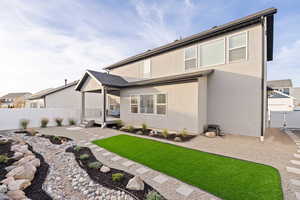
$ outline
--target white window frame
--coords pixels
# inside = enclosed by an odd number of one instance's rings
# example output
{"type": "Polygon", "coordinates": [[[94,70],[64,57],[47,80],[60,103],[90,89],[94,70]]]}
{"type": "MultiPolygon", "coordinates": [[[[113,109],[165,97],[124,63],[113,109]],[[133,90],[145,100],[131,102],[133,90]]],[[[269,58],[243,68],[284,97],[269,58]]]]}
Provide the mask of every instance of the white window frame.
{"type": "Polygon", "coordinates": [[[140,114],[147,115],[155,115],[156,113],[156,95],[152,93],[150,94],[146,94],[142,93],[144,94],[139,94],[139,109],[138,109],[140,114]],[[141,103],[140,105],[141,100],[141,96],[147,96],[145,95],[151,96],[149,95],[153,96],[153,113],[142,113],[140,107],[141,103]]]}
{"type": "Polygon", "coordinates": [[[199,48],[198,52],[197,57],[198,55],[198,67],[199,69],[203,68],[208,67],[219,65],[226,64],[226,45],[227,47],[226,42],[226,38],[224,37],[225,38],[220,38],[213,40],[198,44],[198,50],[199,48]],[[217,41],[221,41],[219,40],[223,40],[224,44],[224,50],[223,48],[224,57],[224,61],[220,63],[208,65],[203,65],[202,67],[201,62],[201,46],[208,45],[217,41]]]}
{"type": "Polygon", "coordinates": [[[188,71],[197,70],[199,65],[198,64],[198,45],[194,45],[184,48],[184,62],[183,60],[184,71],[188,71]],[[196,64],[195,68],[187,69],[186,70],[185,61],[192,60],[192,59],[196,59],[196,64]],[[196,54],[195,52],[195,57],[190,58],[186,58],[186,51],[191,48],[195,48],[196,54]]]}
{"type": "Polygon", "coordinates": [[[151,63],[151,59],[149,58],[150,59],[145,59],[143,62],[143,74],[142,75],[144,79],[148,79],[152,77],[152,70],[151,63]],[[146,65],[146,63],[149,63],[149,72],[147,73],[145,73],[146,65]]]}
{"type": "Polygon", "coordinates": [[[166,93],[159,93],[155,95],[155,111],[157,112],[154,112],[158,115],[162,115],[162,116],[167,114],[167,110],[168,96],[166,93]],[[166,107],[166,111],[165,114],[158,114],[157,111],[157,106],[159,106],[160,105],[164,105],[166,107]],[[161,94],[165,95],[166,102],[164,103],[157,103],[157,96],[160,95],[161,94]]]}
{"type": "Polygon", "coordinates": [[[243,31],[241,32],[235,33],[227,36],[227,43],[226,41],[227,45],[226,45],[227,47],[227,62],[228,64],[233,63],[241,62],[249,60],[248,59],[248,31],[243,31]],[[245,59],[238,60],[234,61],[230,61],[229,56],[230,49],[231,50],[237,49],[239,48],[243,48],[241,47],[246,47],[246,55],[245,59]],[[242,34],[243,34],[246,33],[246,45],[239,46],[234,48],[230,48],[229,43],[229,39],[234,36],[242,34]]]}
{"type": "Polygon", "coordinates": [[[166,92],[160,92],[158,93],[150,93],[134,94],[130,94],[130,102],[129,113],[132,114],[150,115],[165,116],[167,116],[168,110],[168,93],[166,92]],[[154,113],[141,113],[140,110],[140,96],[143,95],[153,95],[154,97],[154,113]],[[159,105],[166,105],[166,113],[164,114],[157,114],[157,97],[158,94],[165,94],[166,96],[166,103],[164,104],[158,104],[159,105]],[[138,104],[138,112],[136,113],[132,113],[131,110],[131,100],[132,96],[137,96],[138,101],[137,106],[138,104]]]}
{"type": "Polygon", "coordinates": [[[135,94],[131,95],[130,96],[130,100],[129,98],[130,102],[130,106],[129,110],[130,108],[130,113],[134,114],[138,114],[140,110],[139,108],[140,104],[139,101],[140,103],[140,96],[138,95],[133,95],[135,94]],[[137,105],[137,113],[133,113],[131,109],[132,105],[137,105]],[[131,102],[133,96],[136,96],[137,98],[137,104],[132,104],[132,100],[131,102]]]}

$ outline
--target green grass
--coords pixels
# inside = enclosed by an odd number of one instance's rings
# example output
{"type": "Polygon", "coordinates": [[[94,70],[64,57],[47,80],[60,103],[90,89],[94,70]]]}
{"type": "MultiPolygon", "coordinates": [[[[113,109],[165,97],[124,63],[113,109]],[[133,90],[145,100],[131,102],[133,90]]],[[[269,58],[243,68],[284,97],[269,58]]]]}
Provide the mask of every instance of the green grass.
{"type": "Polygon", "coordinates": [[[146,139],[125,135],[119,135],[108,138],[94,141],[93,143],[119,155],[147,166],[151,168],[183,181],[224,199],[231,200],[282,200],[283,196],[280,177],[278,170],[270,166],[242,160],[212,154],[173,145],[146,139]]]}

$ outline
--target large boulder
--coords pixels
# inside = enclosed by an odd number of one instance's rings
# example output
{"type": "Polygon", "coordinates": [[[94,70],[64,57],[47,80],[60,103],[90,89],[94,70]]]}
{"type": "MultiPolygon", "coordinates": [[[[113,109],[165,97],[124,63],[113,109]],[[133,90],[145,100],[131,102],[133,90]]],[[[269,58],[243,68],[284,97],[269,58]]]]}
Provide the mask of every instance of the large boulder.
{"type": "Polygon", "coordinates": [[[9,177],[1,181],[1,183],[7,185],[14,181],[15,179],[13,177],[9,177]]]}
{"type": "Polygon", "coordinates": [[[27,187],[31,185],[31,182],[29,180],[25,179],[21,179],[13,181],[8,184],[8,189],[11,191],[19,190],[23,190],[27,188],[27,187]]]}
{"type": "Polygon", "coordinates": [[[22,158],[23,158],[24,154],[20,152],[15,152],[12,158],[12,159],[19,160],[22,158]]]}
{"type": "Polygon", "coordinates": [[[10,165],[12,166],[5,167],[5,169],[8,173],[9,172],[19,166],[10,165]]]}
{"type": "Polygon", "coordinates": [[[3,144],[9,143],[8,142],[9,140],[7,138],[1,137],[0,140],[0,145],[3,144]]]}
{"type": "Polygon", "coordinates": [[[14,190],[16,191],[11,191],[7,192],[7,197],[8,195],[11,199],[16,200],[24,200],[28,198],[26,197],[24,192],[20,190],[14,190]]]}
{"type": "Polygon", "coordinates": [[[30,156],[27,156],[23,158],[18,161],[14,162],[12,165],[16,166],[20,166],[25,164],[37,158],[33,155],[28,155],[30,156]]]}
{"type": "Polygon", "coordinates": [[[13,145],[11,148],[11,151],[18,152],[25,154],[32,154],[32,152],[28,150],[28,146],[25,144],[26,145],[22,144],[15,144],[17,145],[13,145]]]}
{"type": "Polygon", "coordinates": [[[39,132],[34,129],[32,128],[27,128],[26,131],[26,132],[32,136],[34,136],[39,132]]]}
{"type": "Polygon", "coordinates": [[[34,177],[36,171],[36,167],[29,163],[27,163],[23,165],[16,168],[12,170],[7,174],[6,173],[6,177],[14,177],[14,179],[27,179],[31,181],[35,178],[34,177]]]}
{"type": "Polygon", "coordinates": [[[144,190],[144,183],[142,179],[138,176],[136,176],[131,179],[129,181],[126,187],[127,189],[131,190],[135,190],[139,191],[140,190],[144,190]]]}
{"type": "Polygon", "coordinates": [[[35,158],[36,159],[31,160],[29,163],[33,165],[33,166],[37,168],[37,167],[41,166],[39,165],[41,164],[39,159],[35,158]]]}

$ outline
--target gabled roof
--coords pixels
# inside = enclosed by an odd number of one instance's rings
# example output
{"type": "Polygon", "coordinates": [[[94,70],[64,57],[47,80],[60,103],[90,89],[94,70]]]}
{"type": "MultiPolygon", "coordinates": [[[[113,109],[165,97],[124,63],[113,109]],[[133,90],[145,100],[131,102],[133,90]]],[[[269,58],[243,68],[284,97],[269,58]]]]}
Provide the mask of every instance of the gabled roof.
{"type": "Polygon", "coordinates": [[[109,70],[120,67],[124,65],[156,55],[178,48],[209,38],[242,28],[253,24],[262,23],[262,17],[267,17],[267,60],[269,61],[273,59],[273,25],[274,17],[273,15],[277,12],[277,8],[269,8],[245,17],[239,19],[225,24],[220,26],[212,27],[214,28],[199,33],[179,40],[175,40],[174,42],[158,47],[125,59],[113,64],[103,68],[109,70]]]}
{"type": "Polygon", "coordinates": [[[80,90],[86,80],[87,80],[88,76],[92,77],[93,78],[100,84],[104,86],[112,87],[117,88],[122,88],[135,87],[152,85],[165,84],[180,82],[193,80],[197,80],[198,77],[205,76],[211,74],[214,70],[210,69],[212,70],[205,70],[194,72],[175,75],[161,77],[159,78],[155,78],[137,81],[132,82],[128,82],[121,77],[116,75],[112,75],[107,73],[100,72],[89,70],[87,70],[85,74],[81,80],[80,80],[75,88],[75,90],[80,90]]]}
{"type": "Polygon", "coordinates": [[[52,90],[54,89],[52,88],[47,88],[49,89],[45,89],[35,93],[31,95],[27,98],[29,100],[42,98],[42,96],[46,94],[52,90]]]}
{"type": "Polygon", "coordinates": [[[270,88],[276,87],[274,88],[279,87],[293,87],[292,82],[292,80],[290,79],[284,79],[282,80],[275,80],[267,81],[267,86],[272,87],[270,88]]]}
{"type": "Polygon", "coordinates": [[[34,97],[29,97],[28,99],[30,100],[43,98],[48,95],[54,93],[65,89],[73,86],[77,84],[78,82],[78,80],[77,80],[75,81],[74,81],[65,85],[61,86],[58,87],[53,89],[49,89],[48,91],[44,92],[39,95],[35,95],[34,97]]]}
{"type": "Polygon", "coordinates": [[[1,99],[12,99],[25,96],[27,95],[31,95],[31,93],[27,92],[23,92],[21,93],[9,93],[1,97],[0,98],[1,99]]]}

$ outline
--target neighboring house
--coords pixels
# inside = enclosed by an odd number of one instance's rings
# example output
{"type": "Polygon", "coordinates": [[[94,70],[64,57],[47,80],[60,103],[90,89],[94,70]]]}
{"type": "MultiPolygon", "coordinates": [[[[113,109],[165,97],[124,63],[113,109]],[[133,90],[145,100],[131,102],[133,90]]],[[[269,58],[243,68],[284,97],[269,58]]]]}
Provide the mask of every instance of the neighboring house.
{"type": "MultiPolygon", "coordinates": [[[[119,100],[120,114],[120,119],[127,124],[136,125],[146,123],[149,127],[179,131],[185,128],[190,132],[197,133],[202,133],[208,124],[219,124],[223,132],[228,133],[261,137],[263,140],[266,122],[266,62],[273,60],[273,22],[276,9],[270,8],[251,15],[188,37],[170,43],[128,58],[104,68],[108,73],[104,73],[88,70],[76,86],[76,90],[82,92],[83,103],[87,92],[102,93],[102,110],[112,107],[107,102],[107,94],[119,100]]],[[[101,117],[102,126],[111,122],[106,111],[101,117]]],[[[85,112],[86,103],[82,105],[82,119],[86,119],[85,112]]]]}
{"type": "Polygon", "coordinates": [[[32,94],[27,92],[24,92],[20,93],[9,93],[1,97],[0,98],[0,108],[24,108],[25,106],[25,99],[32,94]]]}
{"type": "Polygon", "coordinates": [[[282,80],[275,80],[267,81],[268,88],[269,87],[273,89],[281,92],[285,94],[293,96],[293,87],[292,80],[290,79],[286,79],[282,80]]]}
{"type": "Polygon", "coordinates": [[[50,91],[54,89],[50,88],[48,89],[46,89],[33,94],[29,96],[26,100],[25,104],[25,108],[45,108],[45,102],[43,96],[44,95],[48,93],[50,91]]]}
{"type": "MultiPolygon", "coordinates": [[[[81,106],[81,96],[80,92],[76,91],[75,92],[75,87],[78,82],[79,81],[74,81],[70,83],[65,83],[65,84],[56,88],[50,89],[46,90],[48,91],[43,91],[38,94],[35,94],[28,98],[29,101],[32,102],[36,101],[41,102],[41,100],[45,108],[58,108],[75,109],[79,110],[81,106]]],[[[87,93],[86,103],[88,104],[87,108],[89,113],[89,115],[94,116],[98,114],[100,114],[100,105],[101,97],[99,94],[89,93],[88,95],[87,93]]]]}
{"type": "Polygon", "coordinates": [[[293,96],[295,99],[295,105],[299,110],[300,104],[300,87],[294,87],[293,90],[293,96]]]}
{"type": "Polygon", "coordinates": [[[295,106],[295,98],[280,91],[276,90],[273,90],[268,92],[268,107],[269,111],[279,111],[283,112],[288,111],[293,111],[295,106]]]}

